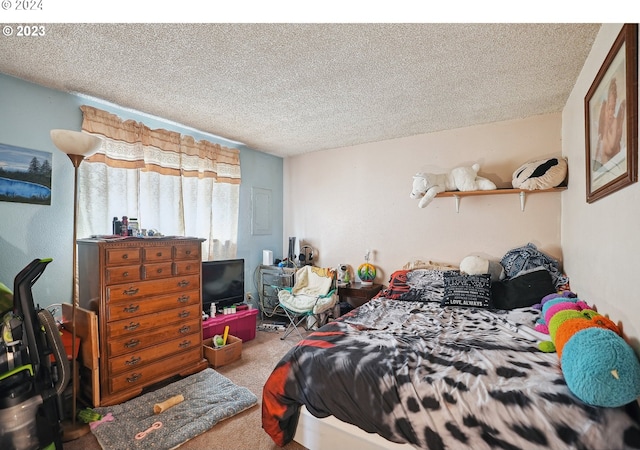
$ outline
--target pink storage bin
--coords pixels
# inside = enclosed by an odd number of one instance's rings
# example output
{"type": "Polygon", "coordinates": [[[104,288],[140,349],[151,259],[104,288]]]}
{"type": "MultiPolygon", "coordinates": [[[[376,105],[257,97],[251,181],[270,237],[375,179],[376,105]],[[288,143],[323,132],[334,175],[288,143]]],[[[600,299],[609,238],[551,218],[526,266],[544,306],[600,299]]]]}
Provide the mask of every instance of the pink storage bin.
{"type": "Polygon", "coordinates": [[[249,309],[236,312],[233,314],[218,314],[214,317],[203,321],[203,339],[211,338],[217,334],[223,335],[225,326],[228,325],[230,334],[239,338],[244,342],[254,339],[256,335],[256,325],[258,309],[249,309]]]}

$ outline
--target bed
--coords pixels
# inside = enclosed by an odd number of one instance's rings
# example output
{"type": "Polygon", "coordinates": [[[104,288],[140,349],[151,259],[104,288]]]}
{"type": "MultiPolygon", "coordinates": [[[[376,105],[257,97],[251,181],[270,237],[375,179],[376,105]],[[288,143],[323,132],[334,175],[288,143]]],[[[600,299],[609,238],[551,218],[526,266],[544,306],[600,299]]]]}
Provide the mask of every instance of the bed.
{"type": "Polygon", "coordinates": [[[263,389],[262,426],[277,445],[283,446],[294,439],[309,449],[334,448],[514,449],[617,449],[640,448],[640,427],[637,421],[637,403],[610,409],[592,406],[578,400],[567,387],[555,353],[542,353],[536,345],[549,337],[533,329],[541,311],[530,306],[496,310],[485,295],[463,290],[466,301],[454,301],[442,282],[445,271],[409,270],[400,274],[405,280],[419,273],[422,282],[395,290],[393,281],[378,297],[316,330],[292,348],[275,367],[263,389]]]}

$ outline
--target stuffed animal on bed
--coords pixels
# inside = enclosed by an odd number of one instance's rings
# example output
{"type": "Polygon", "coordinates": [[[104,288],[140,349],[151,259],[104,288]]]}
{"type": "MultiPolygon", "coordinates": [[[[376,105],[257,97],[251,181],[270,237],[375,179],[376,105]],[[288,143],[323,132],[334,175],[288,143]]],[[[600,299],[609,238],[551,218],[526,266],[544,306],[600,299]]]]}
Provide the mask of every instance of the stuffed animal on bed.
{"type": "Polygon", "coordinates": [[[557,297],[546,302],[542,308],[542,313],[535,326],[535,330],[549,335],[549,322],[555,313],[565,310],[572,310],[581,311],[585,309],[590,309],[589,305],[577,298],[573,298],[557,297]]]}
{"type": "Polygon", "coordinates": [[[532,306],[535,309],[541,310],[543,306],[546,302],[560,297],[569,298],[574,298],[578,296],[570,290],[563,290],[558,292],[557,292],[544,296],[541,300],[541,302],[532,306]]]}
{"type": "MultiPolygon", "coordinates": [[[[576,294],[570,291],[558,291],[543,297],[540,303],[532,306],[534,309],[538,309],[542,311],[542,313],[536,322],[535,330],[549,335],[548,323],[545,318],[548,310],[553,305],[563,302],[570,302],[577,303],[579,300],[576,294]]],[[[582,307],[589,307],[585,304],[581,304],[582,307]]],[[[581,309],[579,308],[571,308],[574,309],[581,309]]]]}
{"type": "Polygon", "coordinates": [[[422,208],[426,207],[435,197],[439,193],[446,191],[463,191],[492,190],[496,189],[496,185],[488,179],[477,176],[479,169],[479,164],[474,164],[471,166],[466,166],[454,168],[448,173],[437,174],[431,173],[418,173],[413,178],[413,184],[412,191],[410,195],[411,199],[420,199],[418,206],[422,208]]]}
{"type": "Polygon", "coordinates": [[[620,328],[609,319],[590,308],[574,308],[578,302],[563,301],[569,298],[555,297],[546,301],[543,306],[543,310],[546,314],[551,341],[544,341],[537,344],[541,351],[548,352],[557,351],[561,369],[568,387],[575,396],[589,405],[605,407],[621,407],[633,401],[640,395],[640,363],[633,349],[623,338],[620,328]]]}
{"type": "Polygon", "coordinates": [[[592,309],[585,308],[581,310],[571,309],[563,309],[553,313],[550,320],[548,333],[551,339],[550,341],[543,341],[538,344],[538,348],[544,352],[557,352],[560,359],[562,351],[564,345],[571,335],[580,329],[596,326],[608,328],[619,334],[619,330],[615,324],[607,318],[592,309]]]}
{"type": "Polygon", "coordinates": [[[607,328],[595,326],[578,331],[570,337],[564,345],[561,358],[561,368],[569,390],[582,401],[590,405],[604,407],[620,407],[635,401],[640,395],[640,363],[637,356],[631,346],[620,336],[615,332],[607,328]]]}
{"type": "Polygon", "coordinates": [[[471,255],[464,258],[463,259],[460,264],[459,269],[461,273],[469,275],[476,275],[489,274],[492,282],[500,280],[505,277],[504,270],[499,261],[493,261],[478,255],[471,255]]]}

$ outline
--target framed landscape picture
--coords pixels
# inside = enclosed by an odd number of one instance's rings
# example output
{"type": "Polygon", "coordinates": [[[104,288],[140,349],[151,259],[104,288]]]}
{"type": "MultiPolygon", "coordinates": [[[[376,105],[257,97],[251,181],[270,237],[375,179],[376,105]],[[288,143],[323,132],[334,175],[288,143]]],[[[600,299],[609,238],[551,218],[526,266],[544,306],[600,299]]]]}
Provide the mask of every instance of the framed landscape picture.
{"type": "Polygon", "coordinates": [[[586,199],[589,204],[637,181],[638,159],[637,155],[638,121],[638,24],[625,24],[615,41],[585,98],[586,186],[586,199]]]}
{"type": "Polygon", "coordinates": [[[51,205],[52,158],[52,153],[19,147],[0,143],[0,201],[28,203],[43,205],[51,205]]]}

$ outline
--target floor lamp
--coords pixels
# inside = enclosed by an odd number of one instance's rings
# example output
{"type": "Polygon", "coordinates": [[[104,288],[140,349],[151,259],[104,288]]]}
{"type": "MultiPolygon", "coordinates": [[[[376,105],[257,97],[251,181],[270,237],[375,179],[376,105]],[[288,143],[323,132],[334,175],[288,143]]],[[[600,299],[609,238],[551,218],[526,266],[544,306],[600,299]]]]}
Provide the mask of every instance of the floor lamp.
{"type": "Polygon", "coordinates": [[[79,305],[79,294],[77,288],[78,275],[77,270],[77,216],[78,211],[77,192],[78,169],[84,158],[95,153],[102,141],[99,137],[76,131],[56,129],[50,131],[51,138],[56,147],[66,154],[70,159],[74,167],[74,190],[73,239],[73,271],[72,300],[72,404],[72,415],[71,424],[63,424],[63,440],[70,441],[88,433],[89,427],[85,424],[76,424],[76,417],[78,377],[76,351],[76,310],[79,305]]]}

